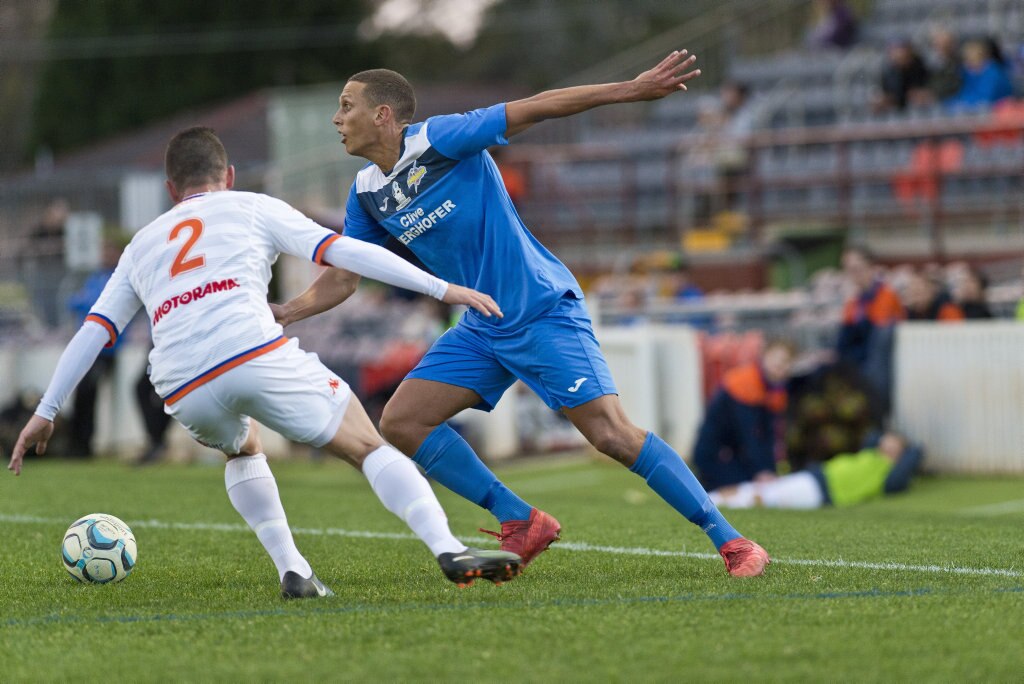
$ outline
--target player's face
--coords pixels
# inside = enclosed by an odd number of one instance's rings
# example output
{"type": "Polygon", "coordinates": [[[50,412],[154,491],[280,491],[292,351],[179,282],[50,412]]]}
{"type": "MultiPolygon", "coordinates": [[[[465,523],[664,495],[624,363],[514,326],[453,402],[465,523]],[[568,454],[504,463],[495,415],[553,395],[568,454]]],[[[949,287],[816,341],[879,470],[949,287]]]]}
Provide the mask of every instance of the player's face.
{"type": "Polygon", "coordinates": [[[374,124],[376,113],[376,108],[370,106],[364,96],[365,84],[349,81],[345,86],[339,98],[339,107],[332,120],[333,124],[340,135],[348,153],[358,156],[376,142],[377,128],[374,124]]]}

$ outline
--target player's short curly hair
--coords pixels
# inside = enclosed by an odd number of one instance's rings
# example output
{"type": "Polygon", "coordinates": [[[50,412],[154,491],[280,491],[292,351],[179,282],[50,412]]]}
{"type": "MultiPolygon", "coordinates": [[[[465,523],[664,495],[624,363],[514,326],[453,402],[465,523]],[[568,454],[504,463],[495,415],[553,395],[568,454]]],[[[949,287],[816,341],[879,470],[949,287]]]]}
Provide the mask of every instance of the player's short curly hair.
{"type": "Polygon", "coordinates": [[[388,105],[394,113],[396,121],[400,123],[410,123],[414,117],[417,105],[415,94],[411,85],[405,77],[394,71],[387,69],[372,69],[359,72],[350,77],[348,81],[365,84],[364,94],[371,105],[375,107],[384,104],[388,105]]]}
{"type": "Polygon", "coordinates": [[[165,155],[165,170],[167,177],[178,191],[193,187],[216,182],[222,179],[228,167],[227,151],[213,129],[202,126],[195,126],[179,131],[168,143],[165,155]]]}

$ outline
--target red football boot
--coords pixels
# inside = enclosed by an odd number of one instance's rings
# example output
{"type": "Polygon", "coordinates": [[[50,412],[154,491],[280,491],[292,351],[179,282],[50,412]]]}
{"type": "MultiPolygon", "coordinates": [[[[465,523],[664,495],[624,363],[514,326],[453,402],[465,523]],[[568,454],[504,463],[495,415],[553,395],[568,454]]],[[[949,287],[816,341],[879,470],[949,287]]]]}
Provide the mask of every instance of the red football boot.
{"type": "Polygon", "coordinates": [[[507,521],[501,524],[501,534],[480,528],[480,531],[495,536],[501,543],[501,550],[517,554],[522,559],[521,568],[525,568],[529,563],[552,544],[560,539],[560,523],[552,516],[534,507],[530,513],[528,520],[519,520],[507,521]]]}
{"type": "Polygon", "coordinates": [[[724,560],[727,571],[734,577],[753,577],[763,574],[766,566],[771,562],[768,554],[761,546],[743,537],[729,541],[718,550],[724,560]]]}

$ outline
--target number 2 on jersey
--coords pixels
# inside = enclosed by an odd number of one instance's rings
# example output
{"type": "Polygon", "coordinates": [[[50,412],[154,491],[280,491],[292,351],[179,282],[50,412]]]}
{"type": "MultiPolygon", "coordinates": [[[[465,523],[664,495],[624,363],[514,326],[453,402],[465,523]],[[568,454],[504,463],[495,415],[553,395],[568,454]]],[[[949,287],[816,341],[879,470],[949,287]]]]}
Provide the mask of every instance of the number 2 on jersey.
{"type": "Polygon", "coordinates": [[[203,222],[197,218],[191,218],[176,225],[169,234],[168,242],[175,241],[183,231],[188,230],[190,235],[178,253],[170,269],[171,279],[183,273],[200,268],[205,267],[205,256],[201,254],[189,257],[189,252],[201,236],[204,228],[203,222]]]}

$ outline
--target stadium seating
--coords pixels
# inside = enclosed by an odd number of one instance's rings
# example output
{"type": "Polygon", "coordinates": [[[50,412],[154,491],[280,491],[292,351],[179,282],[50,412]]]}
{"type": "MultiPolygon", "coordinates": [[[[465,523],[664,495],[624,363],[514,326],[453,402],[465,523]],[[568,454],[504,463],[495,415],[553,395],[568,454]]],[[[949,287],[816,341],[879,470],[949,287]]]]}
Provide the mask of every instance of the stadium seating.
{"type": "MultiPolygon", "coordinates": [[[[846,142],[815,144],[809,138],[774,144],[758,143],[751,168],[753,177],[739,184],[732,208],[757,214],[752,225],[791,222],[884,221],[907,224],[927,232],[926,217],[939,215],[963,231],[976,226],[1005,231],[1016,221],[1008,197],[1022,188],[1020,170],[1024,154],[1024,106],[1009,101],[994,108],[929,105],[899,112],[873,113],[871,103],[885,59],[885,45],[895,39],[912,39],[924,54],[929,32],[938,25],[950,27],[961,39],[993,35],[1024,78],[1024,64],[1017,64],[1024,39],[1024,4],[1013,0],[878,0],[861,24],[861,41],[849,51],[813,51],[800,47],[769,55],[734,59],[728,77],[751,87],[750,104],[761,137],[818,128],[831,136],[845,136],[846,142]],[[929,126],[942,131],[940,171],[946,178],[930,178],[929,141],[920,131],[929,126]],[[928,201],[935,204],[930,213],[920,211],[928,201]]],[[[702,142],[698,123],[702,97],[672,97],[651,105],[643,122],[582,125],[578,144],[556,158],[539,153],[533,160],[529,198],[521,209],[529,224],[540,226],[541,238],[554,244],[576,242],[581,228],[597,243],[655,241],[658,248],[678,245],[679,233],[710,228],[699,210],[704,197],[723,192],[713,164],[702,167],[691,158],[689,148],[702,142]],[[598,158],[578,150],[613,150],[598,158]]],[[[741,240],[727,243],[732,246],[748,244],[741,240]]]]}

